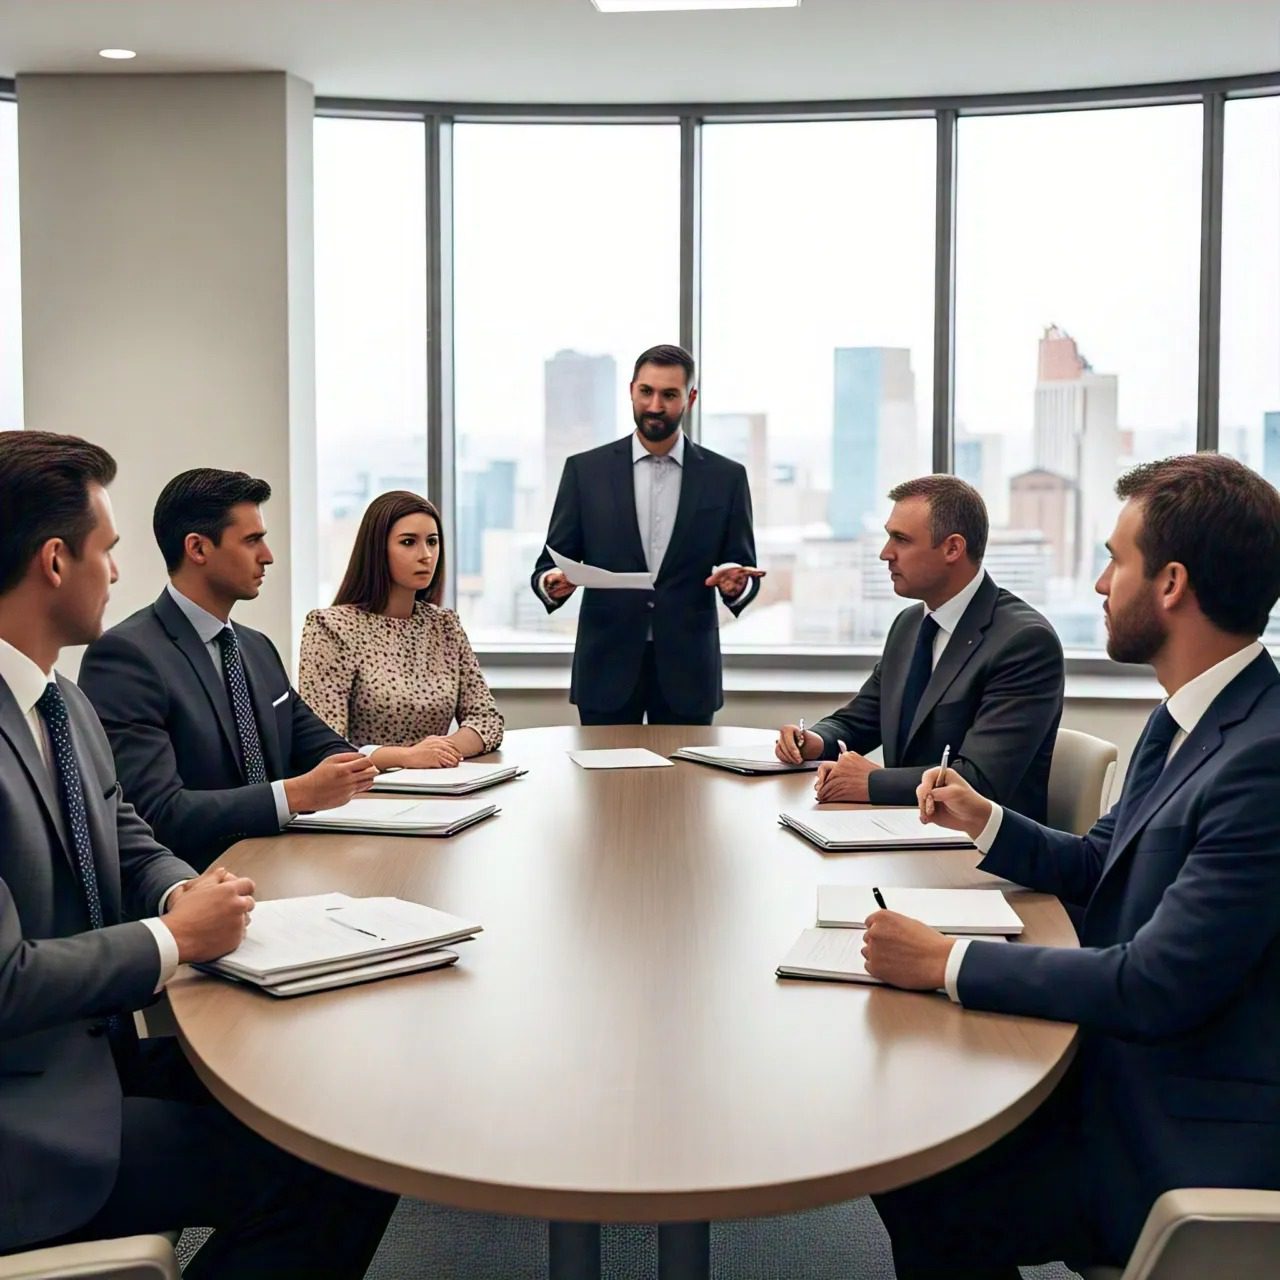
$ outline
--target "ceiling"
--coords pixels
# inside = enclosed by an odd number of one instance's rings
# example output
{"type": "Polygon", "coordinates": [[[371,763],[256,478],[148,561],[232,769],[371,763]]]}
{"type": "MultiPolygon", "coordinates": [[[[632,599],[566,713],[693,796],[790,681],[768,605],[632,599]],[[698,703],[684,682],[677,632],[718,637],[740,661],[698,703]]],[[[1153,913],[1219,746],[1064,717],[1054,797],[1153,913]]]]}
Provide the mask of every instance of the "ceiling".
{"type": "Polygon", "coordinates": [[[0,77],[29,72],[145,73],[284,69],[310,81],[321,95],[471,102],[685,102],[802,100],[997,92],[1116,85],[1280,70],[1280,0],[804,0],[796,10],[602,15],[586,0],[0,0],[0,77]],[[108,46],[134,47],[140,56],[133,62],[107,63],[95,51],[108,46]]]}

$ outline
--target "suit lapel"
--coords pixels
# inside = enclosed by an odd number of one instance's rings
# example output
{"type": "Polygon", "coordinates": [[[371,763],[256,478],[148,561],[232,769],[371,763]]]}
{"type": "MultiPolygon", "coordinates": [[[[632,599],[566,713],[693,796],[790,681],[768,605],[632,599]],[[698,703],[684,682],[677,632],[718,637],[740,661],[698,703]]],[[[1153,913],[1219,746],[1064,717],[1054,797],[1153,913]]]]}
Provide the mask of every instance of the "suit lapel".
{"type": "Polygon", "coordinates": [[[66,830],[54,775],[41,758],[26,718],[22,715],[12,694],[5,682],[0,679],[0,733],[8,742],[27,774],[53,831],[70,863],[72,856],[68,834],[66,830]]]}
{"type": "Polygon", "coordinates": [[[622,538],[626,544],[623,554],[636,565],[638,570],[643,571],[646,566],[645,553],[639,529],[635,498],[634,464],[631,458],[631,438],[627,437],[617,443],[609,459],[610,480],[622,538]]]}
{"type": "Polygon", "coordinates": [[[997,589],[991,579],[987,577],[962,615],[924,691],[909,729],[904,750],[943,695],[978,650],[991,623],[995,606],[997,589]]]}
{"type": "Polygon", "coordinates": [[[259,647],[242,631],[237,631],[241,641],[241,653],[249,692],[269,777],[282,778],[286,774],[275,712],[271,704],[270,691],[272,687],[269,670],[260,659],[259,647]]]}
{"type": "Polygon", "coordinates": [[[881,704],[881,734],[886,766],[893,767],[897,766],[896,750],[906,679],[925,611],[923,605],[916,605],[903,612],[912,616],[904,618],[900,625],[900,634],[893,637],[893,644],[886,644],[882,664],[880,687],[882,691],[881,704]]]}
{"type": "MultiPolygon", "coordinates": [[[[655,581],[670,558],[673,550],[683,544],[701,496],[705,475],[706,460],[700,449],[686,438],[682,468],[681,487],[676,517],[662,566],[655,569],[655,581]]],[[[713,566],[707,564],[705,572],[710,573],[713,566]]]]}
{"type": "Polygon", "coordinates": [[[235,728],[229,698],[208,654],[194,629],[165,590],[152,606],[164,629],[189,663],[205,691],[237,768],[241,768],[241,756],[238,735],[235,728]]]}

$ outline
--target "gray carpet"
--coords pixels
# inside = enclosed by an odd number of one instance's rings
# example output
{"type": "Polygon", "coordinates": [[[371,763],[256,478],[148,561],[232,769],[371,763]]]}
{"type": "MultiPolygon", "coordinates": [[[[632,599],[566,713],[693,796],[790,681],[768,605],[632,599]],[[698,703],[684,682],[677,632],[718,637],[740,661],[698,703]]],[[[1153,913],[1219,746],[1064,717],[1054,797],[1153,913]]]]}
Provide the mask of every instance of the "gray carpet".
{"type": "MultiPolygon", "coordinates": [[[[869,1200],[863,1199],[803,1214],[714,1224],[711,1239],[713,1280],[894,1280],[887,1237],[869,1200]]],[[[545,1280],[547,1253],[545,1224],[527,1219],[464,1212],[417,1201],[401,1201],[368,1274],[369,1280],[545,1280]]],[[[602,1235],[602,1280],[656,1280],[656,1231],[649,1227],[605,1226],[602,1235]]],[[[1074,1273],[1058,1265],[1024,1269],[1025,1280],[1070,1280],[1074,1273]]],[[[186,1232],[178,1250],[185,1260],[204,1233],[186,1232]]]]}

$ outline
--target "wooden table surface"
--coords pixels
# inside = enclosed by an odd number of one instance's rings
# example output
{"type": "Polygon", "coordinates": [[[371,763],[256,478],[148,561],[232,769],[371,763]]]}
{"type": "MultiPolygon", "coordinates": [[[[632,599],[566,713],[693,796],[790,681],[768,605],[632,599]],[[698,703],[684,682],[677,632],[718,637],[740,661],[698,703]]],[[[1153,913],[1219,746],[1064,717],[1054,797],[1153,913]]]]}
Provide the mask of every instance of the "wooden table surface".
{"type": "MultiPolygon", "coordinates": [[[[449,840],[297,833],[240,843],[223,861],[256,880],[261,899],[339,890],[353,895],[397,895],[478,920],[485,928],[452,968],[283,1001],[186,970],[168,987],[181,1040],[205,1082],[233,1113],[273,1142],[321,1166],[387,1189],[460,1207],[573,1221],[696,1221],[802,1210],[902,1184],[943,1169],[987,1146],[1033,1111],[1065,1071],[1075,1047],[1073,1026],[962,1010],[943,997],[858,985],[777,980],[774,969],[802,929],[814,924],[816,887],[823,882],[965,886],[999,883],[976,871],[974,851],[826,855],[775,822],[780,808],[812,806],[812,774],[748,778],[688,762],[647,770],[584,771],[565,752],[578,747],[645,745],[665,755],[681,744],[772,740],[757,729],[665,727],[555,728],[509,732],[500,758],[527,766],[528,776],[481,793],[503,812],[449,840]]],[[[1019,892],[1014,899],[1030,941],[1075,946],[1074,931],[1056,898],[1019,892]]]]}

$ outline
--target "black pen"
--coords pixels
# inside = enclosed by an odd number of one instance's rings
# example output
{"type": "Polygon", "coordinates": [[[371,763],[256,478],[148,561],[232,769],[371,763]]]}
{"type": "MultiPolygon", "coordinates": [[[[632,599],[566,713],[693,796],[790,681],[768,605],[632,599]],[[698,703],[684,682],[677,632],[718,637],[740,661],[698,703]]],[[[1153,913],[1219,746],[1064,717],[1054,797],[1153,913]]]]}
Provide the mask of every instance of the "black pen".
{"type": "Polygon", "coordinates": [[[873,895],[879,907],[879,908],[887,910],[886,904],[879,888],[873,886],[872,891],[873,895]]]}

